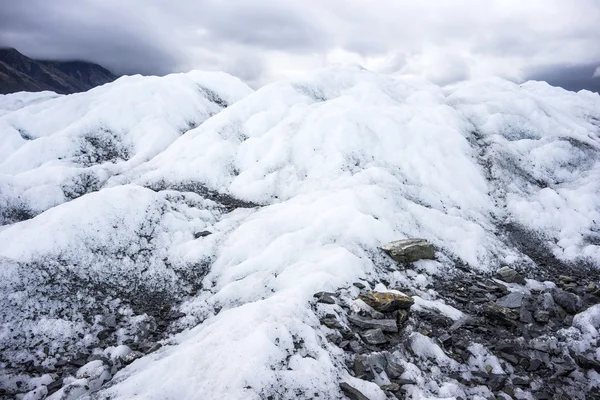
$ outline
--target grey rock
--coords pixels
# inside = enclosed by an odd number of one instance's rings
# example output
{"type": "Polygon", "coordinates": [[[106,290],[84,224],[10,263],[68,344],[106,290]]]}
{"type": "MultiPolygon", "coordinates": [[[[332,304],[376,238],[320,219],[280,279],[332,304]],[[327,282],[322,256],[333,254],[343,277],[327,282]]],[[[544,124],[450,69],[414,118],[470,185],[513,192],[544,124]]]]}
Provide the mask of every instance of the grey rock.
{"type": "Polygon", "coordinates": [[[348,383],[344,382],[340,384],[340,388],[347,397],[352,400],[370,400],[364,394],[357,389],[351,386],[348,383]]]}
{"type": "Polygon", "coordinates": [[[354,376],[357,378],[365,380],[373,380],[374,376],[372,371],[368,360],[368,356],[362,355],[356,355],[353,366],[354,376]]]}
{"type": "Polygon", "coordinates": [[[131,363],[137,359],[143,356],[143,353],[142,353],[138,351],[132,351],[127,354],[119,358],[124,365],[127,365],[131,363]]]}
{"type": "Polygon", "coordinates": [[[331,329],[340,329],[343,327],[342,326],[339,321],[334,317],[330,317],[329,315],[319,320],[322,324],[331,329]]]}
{"type": "Polygon", "coordinates": [[[351,340],[349,344],[350,348],[354,353],[359,354],[363,352],[363,348],[358,341],[354,340],[351,340]]]}
{"type": "Polygon", "coordinates": [[[512,383],[515,385],[522,386],[529,386],[530,382],[530,379],[526,377],[516,377],[512,379],[512,383]]]}
{"type": "Polygon", "coordinates": [[[414,303],[414,298],[401,294],[390,292],[383,292],[371,291],[361,294],[358,298],[377,311],[385,313],[391,313],[395,311],[403,309],[408,310],[414,303]]]}
{"type": "Polygon", "coordinates": [[[509,308],[500,306],[494,303],[487,303],[483,305],[482,311],[485,315],[491,319],[499,321],[510,324],[514,324],[514,321],[519,318],[519,314],[509,308]]]}
{"type": "Polygon", "coordinates": [[[519,292],[513,292],[497,300],[496,304],[501,306],[513,309],[520,308],[523,303],[524,294],[519,292]]]}
{"type": "Polygon", "coordinates": [[[393,381],[401,386],[406,385],[412,385],[416,384],[416,382],[412,380],[400,378],[396,379],[393,381]]]}
{"type": "Polygon", "coordinates": [[[388,319],[374,319],[358,316],[360,315],[348,315],[348,321],[352,324],[364,329],[376,329],[378,328],[386,332],[397,333],[398,331],[396,320],[388,319]]]}
{"type": "Polygon", "coordinates": [[[519,319],[520,321],[527,324],[535,322],[534,321],[534,317],[533,319],[532,313],[523,306],[522,306],[520,310],[520,314],[519,319]]]}
{"type": "Polygon", "coordinates": [[[532,372],[536,371],[541,367],[543,363],[541,360],[534,358],[529,361],[529,366],[527,369],[527,371],[532,372]]]}
{"type": "Polygon", "coordinates": [[[504,385],[507,380],[508,376],[503,374],[490,374],[486,382],[486,385],[493,391],[497,391],[501,389],[504,385]]]}
{"type": "Polygon", "coordinates": [[[148,354],[152,353],[158,350],[162,347],[162,344],[158,343],[148,343],[145,347],[145,353],[148,354]]]}
{"type": "Polygon", "coordinates": [[[194,238],[197,239],[199,238],[208,236],[212,234],[212,232],[205,230],[200,232],[194,233],[194,238]]]}
{"type": "Polygon", "coordinates": [[[400,385],[397,383],[393,383],[389,384],[380,386],[381,389],[385,391],[395,392],[399,390],[400,390],[400,385]]]}
{"type": "Polygon", "coordinates": [[[560,289],[553,289],[551,293],[553,299],[555,303],[562,307],[565,311],[571,314],[577,314],[581,309],[583,305],[581,298],[577,295],[573,293],[570,293],[560,289]]]}
{"type": "Polygon", "coordinates": [[[103,319],[102,323],[109,328],[115,328],[117,324],[116,319],[117,318],[113,315],[108,315],[103,319]]]}
{"type": "Polygon", "coordinates": [[[405,369],[403,366],[393,361],[388,359],[385,368],[386,373],[390,379],[396,379],[398,378],[404,373],[405,369]]]}
{"type": "Polygon", "coordinates": [[[109,329],[105,329],[100,331],[96,335],[99,340],[104,340],[108,338],[110,336],[111,332],[109,329]]]}
{"type": "Polygon", "coordinates": [[[342,341],[342,339],[340,335],[334,334],[330,334],[325,337],[329,340],[329,341],[337,345],[339,345],[342,341]]]}
{"type": "Polygon", "coordinates": [[[325,292],[317,292],[319,293],[315,293],[313,297],[318,298],[317,302],[327,304],[335,304],[335,293],[325,292]]]}
{"type": "Polygon", "coordinates": [[[596,359],[593,355],[589,356],[582,355],[578,355],[574,357],[574,358],[577,364],[581,367],[586,370],[590,370],[592,369],[598,373],[600,373],[600,361],[596,359]]]}
{"type": "Polygon", "coordinates": [[[363,283],[358,282],[354,282],[353,285],[354,286],[362,290],[363,289],[367,288],[366,287],[363,283]]]}
{"type": "Polygon", "coordinates": [[[382,249],[395,260],[402,263],[409,263],[424,259],[435,259],[435,251],[433,245],[424,239],[406,239],[391,242],[384,245],[382,249]]]}
{"type": "Polygon", "coordinates": [[[378,345],[383,344],[388,342],[388,340],[381,329],[369,329],[371,330],[364,331],[361,335],[362,339],[368,344],[374,345],[378,345]]]}
{"type": "Polygon", "coordinates": [[[523,276],[521,275],[515,270],[507,266],[505,266],[497,270],[496,274],[497,278],[503,281],[508,283],[512,283],[525,284],[526,282],[523,276]]]}
{"type": "Polygon", "coordinates": [[[442,344],[446,344],[451,341],[452,337],[451,335],[447,333],[444,333],[438,337],[438,341],[442,344]]]}

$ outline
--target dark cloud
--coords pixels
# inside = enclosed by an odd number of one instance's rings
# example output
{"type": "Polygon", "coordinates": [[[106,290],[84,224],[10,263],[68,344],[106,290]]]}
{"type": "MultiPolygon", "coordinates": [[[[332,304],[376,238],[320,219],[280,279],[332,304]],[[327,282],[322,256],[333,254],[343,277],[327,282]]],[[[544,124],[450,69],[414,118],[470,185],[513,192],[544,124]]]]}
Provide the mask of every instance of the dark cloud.
{"type": "Polygon", "coordinates": [[[257,86],[270,80],[300,73],[305,70],[341,62],[358,63],[371,70],[423,76],[440,85],[460,80],[494,75],[516,80],[541,79],[573,89],[595,87],[596,80],[583,77],[600,57],[600,2],[593,0],[529,0],[455,0],[451,1],[423,0],[402,1],[392,0],[227,0],[182,0],[172,1],[120,0],[0,0],[0,45],[11,46],[32,57],[52,59],[85,59],[99,63],[118,73],[162,74],[192,69],[225,70],[257,86]]]}
{"type": "Polygon", "coordinates": [[[596,70],[600,65],[600,61],[596,63],[584,65],[553,65],[534,68],[528,71],[525,80],[534,80],[545,81],[554,86],[558,86],[572,91],[587,90],[600,93],[600,77],[594,75],[596,70]]]}

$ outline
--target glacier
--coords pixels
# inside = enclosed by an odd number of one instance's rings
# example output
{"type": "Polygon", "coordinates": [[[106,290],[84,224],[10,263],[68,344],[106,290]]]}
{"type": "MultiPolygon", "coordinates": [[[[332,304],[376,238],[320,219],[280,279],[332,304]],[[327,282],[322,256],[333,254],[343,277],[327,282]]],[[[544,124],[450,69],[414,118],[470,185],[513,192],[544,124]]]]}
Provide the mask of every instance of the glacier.
{"type": "MultiPolygon", "coordinates": [[[[577,271],[598,281],[600,254],[600,95],[589,92],[571,92],[539,82],[517,84],[497,78],[463,82],[443,88],[422,80],[377,74],[363,69],[335,67],[319,71],[307,78],[270,84],[254,91],[237,78],[223,73],[197,71],[160,77],[129,76],[83,93],[64,96],[48,93],[0,95],[0,257],[1,329],[0,388],[28,399],[44,398],[55,367],[82,353],[108,358],[141,339],[163,346],[110,373],[95,364],[77,375],[63,377],[63,385],[49,399],[342,399],[339,382],[348,382],[370,399],[388,399],[378,384],[350,376],[345,352],[328,339],[331,330],[319,322],[326,313],[343,314],[339,305],[314,305],[315,292],[336,292],[355,308],[359,281],[381,292],[403,287],[414,292],[414,310],[427,310],[459,322],[466,314],[439,297],[435,285],[464,270],[487,277],[505,264],[532,276],[524,287],[509,285],[510,291],[526,294],[555,288],[543,274],[577,271]],[[436,247],[436,261],[418,261],[415,268],[395,268],[379,248],[388,241],[416,237],[426,239],[436,247]],[[102,337],[109,318],[117,319],[117,328],[102,337]]],[[[514,373],[478,342],[469,346],[473,357],[466,367],[446,354],[435,340],[416,330],[407,333],[409,353],[395,352],[407,378],[417,382],[405,392],[408,399],[488,398],[492,393],[483,385],[470,389],[449,373],[473,370],[514,373]]],[[[600,307],[595,305],[577,314],[561,334],[570,338],[568,346],[599,355],[600,307]]],[[[577,382],[590,392],[600,389],[600,374],[591,370],[577,382]]],[[[534,398],[519,388],[520,398],[534,398]]]]}

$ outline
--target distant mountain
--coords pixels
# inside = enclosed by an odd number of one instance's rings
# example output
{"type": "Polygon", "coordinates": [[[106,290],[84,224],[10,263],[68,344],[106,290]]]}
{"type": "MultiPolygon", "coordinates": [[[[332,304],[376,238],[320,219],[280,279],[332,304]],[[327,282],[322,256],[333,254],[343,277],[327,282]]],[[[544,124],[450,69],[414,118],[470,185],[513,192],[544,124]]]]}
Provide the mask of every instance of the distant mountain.
{"type": "Polygon", "coordinates": [[[115,80],[117,76],[101,66],[96,64],[83,61],[56,61],[34,60],[22,54],[14,48],[2,48],[0,52],[0,94],[5,94],[22,91],[35,92],[48,90],[63,94],[87,91],[92,88],[115,80]]]}

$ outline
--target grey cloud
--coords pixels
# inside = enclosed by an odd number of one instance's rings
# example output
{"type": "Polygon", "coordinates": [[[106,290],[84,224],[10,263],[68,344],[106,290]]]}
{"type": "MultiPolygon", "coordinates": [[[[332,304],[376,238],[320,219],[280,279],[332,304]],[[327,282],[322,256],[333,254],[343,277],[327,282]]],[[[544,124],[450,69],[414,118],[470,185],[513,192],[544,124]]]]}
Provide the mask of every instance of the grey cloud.
{"type": "Polygon", "coordinates": [[[525,77],[526,80],[536,80],[545,81],[554,86],[558,86],[573,91],[578,91],[583,89],[600,93],[600,77],[594,77],[595,70],[600,64],[600,60],[594,64],[578,65],[550,65],[539,67],[535,67],[528,71],[525,77]]]}
{"type": "Polygon", "coordinates": [[[595,0],[564,1],[560,0],[538,0],[527,2],[499,0],[455,0],[446,2],[423,0],[409,2],[356,0],[180,0],[175,2],[136,0],[0,0],[0,45],[12,46],[32,57],[62,59],[85,59],[99,63],[118,73],[162,74],[195,68],[225,70],[257,85],[266,82],[284,66],[293,69],[318,67],[329,63],[331,54],[354,54],[367,69],[374,65],[384,72],[418,74],[440,83],[493,74],[511,78],[546,78],[573,88],[581,71],[564,65],[588,66],[600,59],[600,3],[595,0]]]}

